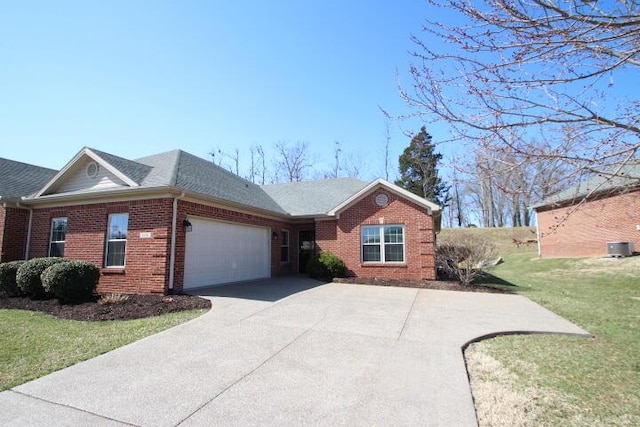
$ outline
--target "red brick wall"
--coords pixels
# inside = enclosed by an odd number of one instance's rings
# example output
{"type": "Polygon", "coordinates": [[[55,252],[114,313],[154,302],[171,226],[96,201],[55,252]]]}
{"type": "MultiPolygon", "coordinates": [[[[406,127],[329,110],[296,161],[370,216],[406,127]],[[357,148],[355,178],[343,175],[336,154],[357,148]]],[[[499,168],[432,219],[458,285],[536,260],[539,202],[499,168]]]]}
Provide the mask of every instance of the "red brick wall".
{"type": "Polygon", "coordinates": [[[434,229],[433,218],[422,208],[390,192],[377,190],[342,213],[338,220],[320,221],[316,223],[316,237],[319,250],[332,251],[344,261],[351,274],[361,277],[372,277],[415,280],[435,280],[436,274],[434,252],[434,229]],[[382,218],[385,225],[405,225],[405,264],[361,263],[361,225],[379,225],[382,218]],[[383,191],[389,198],[389,204],[382,208],[375,204],[375,196],[383,191]]]}
{"type": "MultiPolygon", "coordinates": [[[[293,224],[239,212],[223,208],[204,205],[187,201],[179,200],[177,224],[181,224],[186,217],[193,216],[250,225],[270,228],[272,232],[278,233],[278,240],[271,240],[271,275],[276,276],[284,274],[297,272],[298,255],[297,246],[298,226],[293,224]],[[281,254],[281,244],[280,237],[282,228],[290,230],[290,262],[282,264],[280,260],[281,254]]],[[[177,229],[176,240],[176,258],[174,284],[175,292],[181,292],[184,279],[185,248],[186,234],[179,225],[177,229]]]]}
{"type": "Polygon", "coordinates": [[[640,224],[640,190],[630,193],[588,202],[567,216],[572,207],[568,207],[545,211],[537,213],[538,228],[541,234],[540,244],[541,256],[545,258],[562,257],[594,257],[607,255],[607,242],[626,241],[635,242],[635,251],[640,251],[640,232],[635,227],[640,224]]]}
{"type": "Polygon", "coordinates": [[[0,206],[0,262],[6,262],[16,260],[24,259],[27,232],[29,216],[29,210],[23,209],[0,206]]]}
{"type": "Polygon", "coordinates": [[[103,269],[98,289],[101,292],[145,293],[165,293],[168,285],[170,231],[172,211],[172,198],[162,199],[94,204],[90,205],[38,209],[34,210],[30,258],[48,256],[51,219],[57,217],[67,217],[68,221],[64,255],[68,258],[89,260],[103,269]],[[129,223],[126,249],[125,268],[104,268],[105,240],[109,213],[129,213],[129,223]],[[150,232],[153,238],[140,238],[140,232],[150,232]]]}

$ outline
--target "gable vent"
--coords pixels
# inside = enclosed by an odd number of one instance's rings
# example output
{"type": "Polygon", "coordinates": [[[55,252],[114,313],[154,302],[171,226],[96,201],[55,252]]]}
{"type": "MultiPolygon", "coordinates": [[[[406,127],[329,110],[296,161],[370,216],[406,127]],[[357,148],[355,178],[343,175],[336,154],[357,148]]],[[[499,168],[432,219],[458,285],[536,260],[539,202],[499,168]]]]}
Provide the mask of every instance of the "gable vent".
{"type": "Polygon", "coordinates": [[[95,178],[98,175],[99,171],[99,166],[96,162],[92,162],[87,165],[86,172],[87,177],[91,178],[95,178]]]}

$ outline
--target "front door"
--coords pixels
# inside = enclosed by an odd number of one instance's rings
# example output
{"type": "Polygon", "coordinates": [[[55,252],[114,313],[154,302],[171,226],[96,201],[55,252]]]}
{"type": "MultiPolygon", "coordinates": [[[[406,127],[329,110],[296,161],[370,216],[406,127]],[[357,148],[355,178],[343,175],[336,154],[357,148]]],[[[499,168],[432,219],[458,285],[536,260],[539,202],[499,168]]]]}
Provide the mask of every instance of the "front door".
{"type": "Polygon", "coordinates": [[[309,231],[300,231],[298,240],[299,244],[299,273],[303,274],[307,273],[307,265],[309,261],[315,253],[315,233],[314,229],[309,231]]]}

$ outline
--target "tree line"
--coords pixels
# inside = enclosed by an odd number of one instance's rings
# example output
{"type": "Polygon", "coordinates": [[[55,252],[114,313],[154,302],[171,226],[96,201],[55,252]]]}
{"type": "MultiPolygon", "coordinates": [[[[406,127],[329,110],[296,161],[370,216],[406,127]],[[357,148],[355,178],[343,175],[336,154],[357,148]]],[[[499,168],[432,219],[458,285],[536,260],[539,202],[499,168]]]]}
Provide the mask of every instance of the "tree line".
{"type": "Polygon", "coordinates": [[[350,153],[345,152],[340,142],[334,142],[330,166],[325,165],[311,152],[309,143],[302,141],[293,142],[281,141],[270,147],[260,144],[255,144],[250,147],[248,155],[235,148],[230,151],[222,148],[214,148],[208,153],[214,163],[256,184],[260,185],[346,177],[361,178],[364,174],[364,164],[361,159],[350,153]]]}

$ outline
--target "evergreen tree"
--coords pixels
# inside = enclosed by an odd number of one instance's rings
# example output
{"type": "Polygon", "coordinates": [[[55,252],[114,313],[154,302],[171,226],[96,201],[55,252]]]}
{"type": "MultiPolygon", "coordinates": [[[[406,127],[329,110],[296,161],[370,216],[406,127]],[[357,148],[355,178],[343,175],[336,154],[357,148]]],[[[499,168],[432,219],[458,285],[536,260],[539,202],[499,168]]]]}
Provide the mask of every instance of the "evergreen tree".
{"type": "Polygon", "coordinates": [[[442,154],[434,152],[434,146],[432,142],[432,137],[423,126],[417,134],[412,139],[409,145],[399,158],[400,179],[396,180],[397,185],[419,196],[436,203],[444,207],[448,204],[449,200],[448,194],[450,186],[446,185],[438,175],[438,164],[442,158],[442,154]]]}

